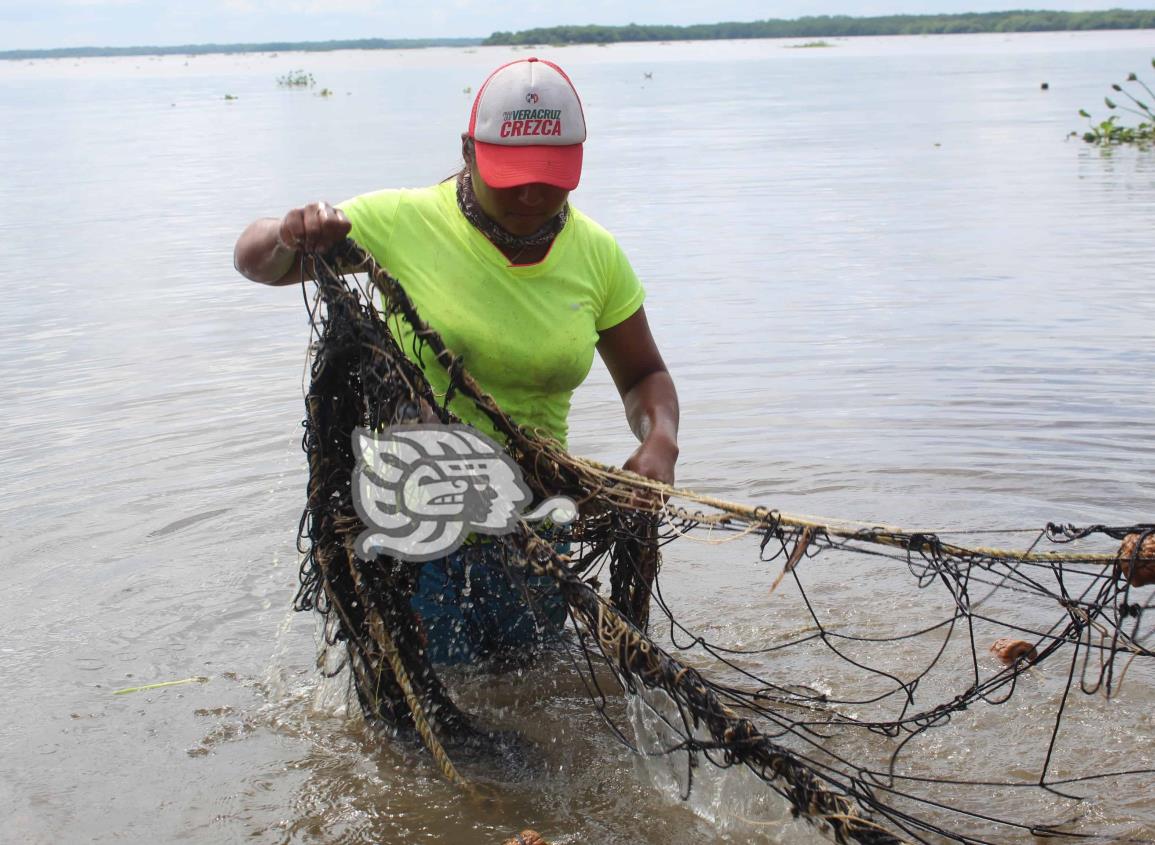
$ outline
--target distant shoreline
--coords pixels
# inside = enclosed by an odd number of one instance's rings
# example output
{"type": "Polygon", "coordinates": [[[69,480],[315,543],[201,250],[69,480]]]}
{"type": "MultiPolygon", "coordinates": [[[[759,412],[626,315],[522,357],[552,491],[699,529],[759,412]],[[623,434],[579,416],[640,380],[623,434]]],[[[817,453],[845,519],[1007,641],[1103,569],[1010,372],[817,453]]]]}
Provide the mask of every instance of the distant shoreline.
{"type": "Polygon", "coordinates": [[[605,44],[626,42],[754,39],[953,34],[1155,29],[1155,11],[1113,10],[1091,12],[1014,11],[931,15],[895,15],[870,17],[822,16],[683,26],[648,25],[608,26],[565,26],[495,33],[483,42],[485,46],[552,45],[588,43],[605,44]]]}
{"type": "Polygon", "coordinates": [[[484,38],[444,38],[440,39],[361,39],[308,42],[279,42],[224,44],[192,44],[169,46],[93,47],[58,48],[0,51],[0,60],[19,60],[36,59],[183,55],[238,54],[289,52],[326,52],[344,50],[414,49],[432,47],[475,47],[483,44],[484,38]]]}
{"type": "Polygon", "coordinates": [[[939,15],[898,15],[875,17],[823,16],[682,26],[632,24],[625,26],[563,26],[511,32],[495,32],[487,38],[389,39],[380,38],[319,41],[222,44],[191,44],[171,46],[83,47],[0,51],[0,60],[144,56],[272,53],[283,52],[324,52],[347,50],[413,49],[435,47],[520,46],[536,45],[601,44],[634,42],[814,38],[869,36],[1155,29],[1155,11],[1113,10],[1090,12],[1017,11],[939,15]]]}

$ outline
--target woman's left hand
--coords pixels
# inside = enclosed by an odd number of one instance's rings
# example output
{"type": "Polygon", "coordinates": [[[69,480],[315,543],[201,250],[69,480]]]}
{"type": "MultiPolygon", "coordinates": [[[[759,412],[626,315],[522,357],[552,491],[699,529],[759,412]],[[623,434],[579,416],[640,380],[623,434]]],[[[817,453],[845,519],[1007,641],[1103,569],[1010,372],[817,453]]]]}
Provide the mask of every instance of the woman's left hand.
{"type": "Polygon", "coordinates": [[[653,480],[673,485],[675,478],[675,465],[679,452],[676,440],[656,432],[645,439],[623,465],[624,469],[629,470],[653,480]]]}

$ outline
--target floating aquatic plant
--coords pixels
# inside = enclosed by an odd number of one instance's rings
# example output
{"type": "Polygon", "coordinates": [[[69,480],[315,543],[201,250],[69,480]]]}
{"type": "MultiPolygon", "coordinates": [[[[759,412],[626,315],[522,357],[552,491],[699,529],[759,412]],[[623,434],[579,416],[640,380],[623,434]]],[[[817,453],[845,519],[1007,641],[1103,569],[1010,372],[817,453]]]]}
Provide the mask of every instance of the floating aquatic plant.
{"type": "MultiPolygon", "coordinates": [[[[1132,71],[1124,83],[1131,83],[1129,89],[1118,83],[1111,85],[1112,90],[1126,98],[1130,105],[1114,100],[1109,95],[1103,100],[1109,110],[1128,113],[1140,117],[1140,124],[1133,126],[1120,124],[1120,114],[1114,114],[1097,123],[1085,109],[1079,109],[1079,115],[1089,121],[1089,130],[1082,133],[1081,137],[1085,142],[1102,146],[1129,144],[1146,147],[1155,142],[1155,114],[1148,102],[1155,103],[1155,92],[1132,71]],[[1131,92],[1141,88],[1140,96],[1145,96],[1147,100],[1141,100],[1131,92]]],[[[1155,69],[1155,57],[1151,63],[1155,69]]],[[[1072,132],[1074,136],[1080,133],[1072,132]]]]}
{"type": "Polygon", "coordinates": [[[277,78],[277,85],[283,87],[311,87],[315,86],[315,80],[312,74],[301,70],[293,70],[277,78]]]}

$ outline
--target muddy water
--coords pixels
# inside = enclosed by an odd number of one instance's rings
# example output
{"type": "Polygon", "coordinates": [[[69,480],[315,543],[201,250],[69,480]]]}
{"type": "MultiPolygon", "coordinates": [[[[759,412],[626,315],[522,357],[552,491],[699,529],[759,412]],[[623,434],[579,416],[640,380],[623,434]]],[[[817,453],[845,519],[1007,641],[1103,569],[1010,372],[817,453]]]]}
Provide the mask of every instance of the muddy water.
{"type": "MultiPolygon", "coordinates": [[[[495,842],[529,824],[557,843],[807,841],[811,834],[740,773],[698,773],[690,801],[681,801],[682,763],[640,762],[613,739],[565,662],[504,678],[453,676],[465,705],[537,742],[530,768],[474,767],[489,796],[475,802],[443,784],[424,755],[366,733],[346,707],[342,685],[317,679],[315,620],[289,611],[298,571],[294,536],[305,480],[299,425],[307,329],[299,291],[259,289],[232,273],[231,244],[247,220],[320,197],[335,201],[375,187],[427,184],[453,172],[470,96],[488,70],[518,52],[481,50],[0,63],[0,257],[8,312],[0,327],[4,395],[0,455],[0,567],[6,587],[1,618],[0,812],[13,842],[495,842]],[[334,96],[277,88],[276,76],[303,67],[334,96]],[[208,680],[121,696],[117,689],[192,677],[208,680]]],[[[577,204],[617,234],[648,287],[647,312],[680,389],[684,412],[680,482],[696,489],[790,510],[945,529],[1150,520],[1155,503],[1152,368],[1155,156],[1125,149],[1106,155],[1065,137],[1117,80],[1151,65],[1149,32],[838,40],[828,49],[790,49],[782,42],[584,47],[553,51],[583,91],[592,135],[577,204]]],[[[685,623],[732,647],[763,647],[804,629],[808,618],[794,593],[766,591],[777,570],[758,563],[752,542],[717,546],[682,541],[668,548],[665,595],[685,623]]],[[[1003,779],[1039,771],[1063,668],[1028,677],[1012,704],[971,710],[910,755],[928,775],[1003,779]]],[[[855,559],[807,567],[805,586],[831,620],[876,635],[944,613],[942,597],[916,590],[905,568],[855,559]]],[[[1075,696],[1057,763],[1063,772],[1152,765],[1152,678],[1137,667],[1117,701],[1075,696]]],[[[1032,796],[1045,817],[1078,815],[1086,829],[1155,837],[1149,777],[1089,785],[1085,805],[1032,796]]],[[[618,463],[632,447],[607,375],[598,367],[576,398],[571,430],[574,451],[618,463]]],[[[772,679],[866,694],[871,684],[816,648],[753,661],[772,679]]],[[[949,654],[931,696],[946,701],[966,685],[966,654],[949,654]]],[[[1043,625],[1055,609],[1008,602],[997,609],[1043,625]]],[[[870,659],[918,662],[920,650],[870,659]]],[[[631,709],[617,700],[610,710],[629,726],[631,709]]],[[[989,798],[1000,811],[1019,798],[989,798]]]]}

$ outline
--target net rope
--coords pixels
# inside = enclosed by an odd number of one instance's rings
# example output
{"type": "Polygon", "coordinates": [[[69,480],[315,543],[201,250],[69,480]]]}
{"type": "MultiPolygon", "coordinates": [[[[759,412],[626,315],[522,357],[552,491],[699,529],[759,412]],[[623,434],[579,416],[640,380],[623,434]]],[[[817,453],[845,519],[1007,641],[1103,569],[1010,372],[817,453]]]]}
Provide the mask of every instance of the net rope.
{"type": "Polygon", "coordinates": [[[1092,836],[1075,817],[1041,821],[965,798],[967,793],[1040,793],[1069,799],[1074,785],[1111,779],[1149,790],[1155,769],[1147,759],[1109,771],[1065,776],[1052,775],[1073,693],[1116,697],[1130,671],[1150,680],[1152,597],[1142,587],[1155,580],[1155,524],[929,531],[796,514],[732,502],[670,486],[566,452],[554,440],[516,425],[474,381],[460,360],[422,320],[401,285],[351,241],[328,254],[302,257],[302,272],[318,280],[312,298],[303,284],[314,339],[303,443],[309,462],[308,498],[299,532],[302,563],[295,607],[325,616],[326,646],[343,651],[366,720],[396,734],[415,730],[450,781],[468,783],[451,761],[453,752],[485,738],[486,729],[458,706],[428,657],[410,601],[416,590],[417,566],[382,554],[367,561],[354,554],[354,540],[364,527],[352,503],[353,431],[416,423],[431,411],[441,423],[458,422],[448,409],[451,397],[465,397],[494,424],[537,500],[566,495],[579,504],[566,555],[524,521],[486,548],[510,571],[552,578],[565,602],[574,635],[567,642],[597,710],[623,742],[634,745],[607,703],[623,692],[636,697],[670,737],[661,752],[685,757],[686,790],[701,759],[719,767],[743,766],[787,801],[791,810],[839,842],[1011,842],[1029,834],[1081,840],[1092,836]],[[686,539],[733,550],[753,543],[758,561],[782,566],[767,588],[769,596],[786,583],[797,592],[807,625],[795,635],[756,649],[714,643],[681,620],[660,589],[661,548],[686,539]],[[1055,662],[1066,678],[1050,719],[1048,747],[1038,770],[1017,778],[969,780],[909,766],[920,741],[978,704],[999,705],[1013,700],[1024,676],[1055,662]],[[936,592],[938,616],[894,632],[863,633],[835,620],[802,575],[823,561],[848,555],[906,574],[916,593],[936,592]],[[818,648],[861,682],[845,694],[764,677],[765,661],[818,648]],[[448,392],[439,396],[387,327],[394,318],[412,327],[414,359],[426,346],[451,378],[448,392]],[[994,672],[982,658],[984,637],[990,629],[1025,638],[994,672]],[[964,545],[944,539],[945,534],[1028,536],[1026,548],[964,545]],[[921,661],[914,671],[869,654],[880,647],[900,648],[921,661]],[[1050,609],[1046,618],[1007,609],[1027,604],[1050,609]],[[865,734],[879,738],[881,750],[862,750],[865,734]]]}

